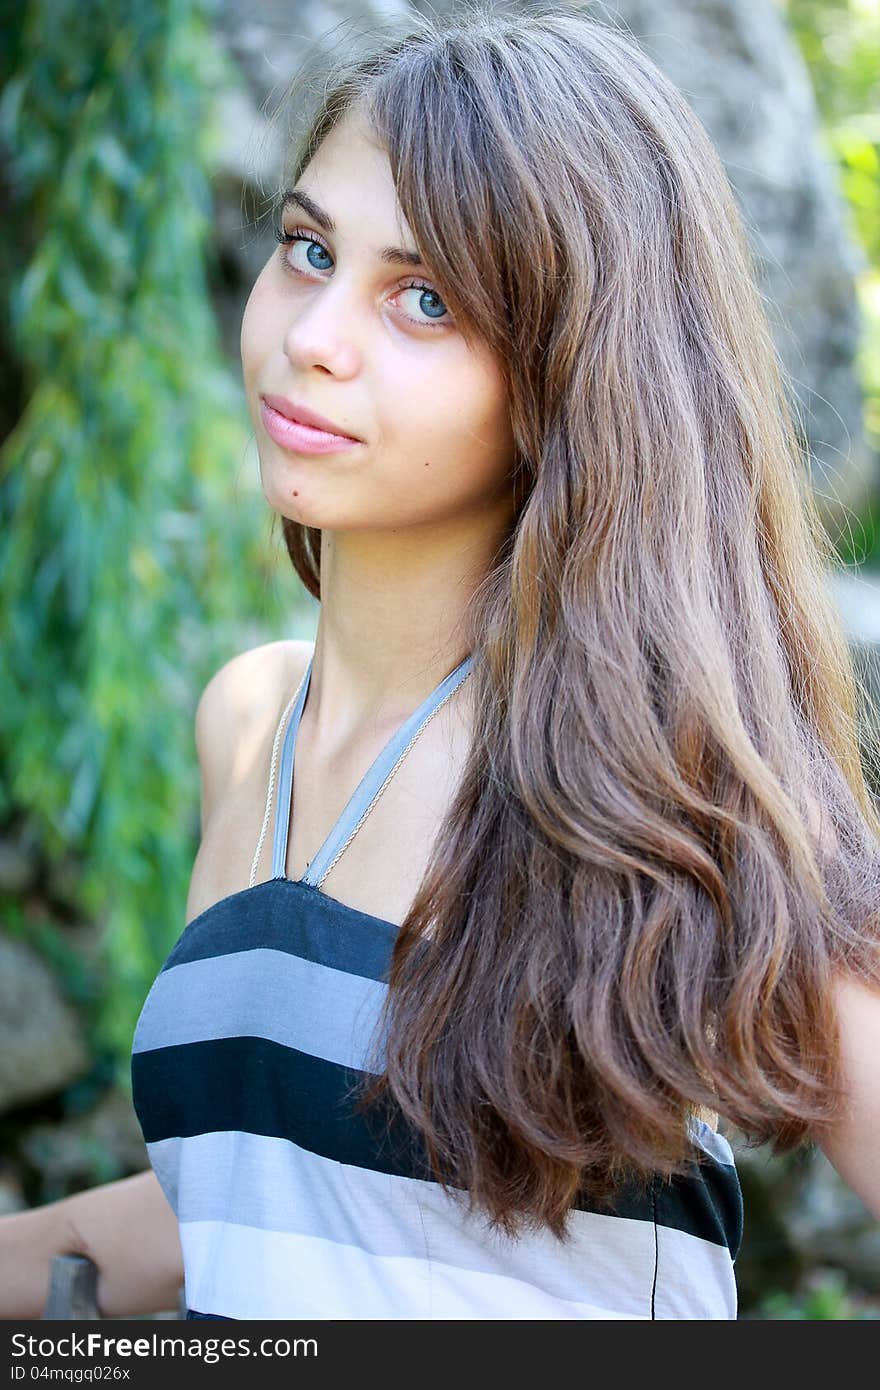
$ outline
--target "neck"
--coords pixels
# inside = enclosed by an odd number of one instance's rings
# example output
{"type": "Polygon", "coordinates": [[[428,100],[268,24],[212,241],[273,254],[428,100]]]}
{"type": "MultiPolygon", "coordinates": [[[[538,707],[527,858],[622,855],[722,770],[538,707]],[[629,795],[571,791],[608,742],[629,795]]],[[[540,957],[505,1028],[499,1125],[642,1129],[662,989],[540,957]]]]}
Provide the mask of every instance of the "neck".
{"type": "Polygon", "coordinates": [[[458,518],[450,530],[410,528],[389,534],[323,531],[321,550],[321,602],[308,699],[309,717],[314,739],[328,746],[344,742],[367,724],[393,730],[403,721],[470,652],[465,620],[468,602],[491,566],[510,520],[506,515],[489,528],[484,524],[468,534],[458,518]]]}

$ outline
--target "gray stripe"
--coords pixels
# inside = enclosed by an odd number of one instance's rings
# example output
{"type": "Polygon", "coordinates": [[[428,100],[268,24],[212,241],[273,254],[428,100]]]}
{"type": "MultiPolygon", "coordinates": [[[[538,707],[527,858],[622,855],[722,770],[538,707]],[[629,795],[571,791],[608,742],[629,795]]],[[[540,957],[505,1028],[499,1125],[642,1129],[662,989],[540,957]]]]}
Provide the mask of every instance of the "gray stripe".
{"type": "Polygon", "coordinates": [[[353,1069],[366,1070],[367,1050],[388,985],[279,951],[256,949],[189,961],[164,970],[155,981],[141,1015],[132,1046],[132,1053],[220,1038],[259,1037],[353,1069]]]}

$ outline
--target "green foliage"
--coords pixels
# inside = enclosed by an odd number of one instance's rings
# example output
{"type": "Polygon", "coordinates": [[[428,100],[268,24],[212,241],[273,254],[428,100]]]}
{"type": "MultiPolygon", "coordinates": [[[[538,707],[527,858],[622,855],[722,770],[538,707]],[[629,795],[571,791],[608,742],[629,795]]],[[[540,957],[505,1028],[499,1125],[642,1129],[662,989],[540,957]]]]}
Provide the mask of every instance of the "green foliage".
{"type": "Polygon", "coordinates": [[[248,643],[244,625],[279,624],[279,608],[267,603],[265,537],[269,521],[256,476],[243,490],[236,483],[249,430],[240,386],[223,362],[205,274],[211,257],[211,100],[224,73],[201,0],[158,0],[134,7],[110,0],[91,6],[86,24],[76,0],[31,0],[20,28],[17,61],[0,103],[0,137],[9,154],[14,217],[22,229],[18,255],[0,261],[11,305],[10,329],[24,384],[23,412],[0,452],[0,641],[0,813],[23,812],[49,863],[72,853],[81,867],[72,908],[101,927],[109,989],[99,1014],[98,1042],[118,1057],[120,1080],[126,1085],[133,1024],[157,965],[181,929],[198,823],[198,779],[191,720],[199,691],[217,665],[248,643]]]}
{"type": "Polygon", "coordinates": [[[875,494],[870,496],[861,512],[835,539],[835,548],[838,556],[845,565],[855,567],[865,564],[867,556],[873,563],[880,564],[880,495],[875,494]]]}
{"type": "Polygon", "coordinates": [[[792,1292],[773,1289],[747,1317],[754,1319],[795,1320],[880,1320],[880,1301],[867,1299],[849,1287],[844,1272],[833,1269],[824,1269],[816,1272],[807,1280],[804,1290],[792,1292]]]}
{"type": "MultiPolygon", "coordinates": [[[[857,363],[864,394],[864,424],[869,447],[880,454],[880,0],[787,0],[785,7],[789,26],[807,62],[821,117],[821,133],[828,155],[836,166],[855,238],[865,249],[867,264],[857,283],[863,318],[863,331],[857,363]]],[[[843,563],[880,567],[879,495],[875,492],[863,516],[855,519],[861,538],[846,534],[834,542],[843,563]]]]}
{"type": "Polygon", "coordinates": [[[880,3],[876,0],[788,0],[786,7],[789,24],[808,65],[822,119],[825,144],[836,160],[857,235],[876,271],[880,269],[880,3]]]}

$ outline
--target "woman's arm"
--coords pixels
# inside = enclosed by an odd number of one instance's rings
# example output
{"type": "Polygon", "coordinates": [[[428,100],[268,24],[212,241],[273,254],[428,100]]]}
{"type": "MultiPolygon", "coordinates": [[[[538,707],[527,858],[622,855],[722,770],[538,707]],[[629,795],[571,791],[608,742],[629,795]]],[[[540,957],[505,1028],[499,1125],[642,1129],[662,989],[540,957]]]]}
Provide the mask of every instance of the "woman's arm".
{"type": "Polygon", "coordinates": [[[57,1254],[85,1254],[98,1266],[97,1303],[103,1317],[121,1317],[176,1310],[184,1275],[177,1220],[152,1170],[31,1209],[0,1218],[0,1319],[40,1319],[47,1300],[52,1260],[57,1254]]]}
{"type": "Polygon", "coordinates": [[[103,1316],[118,1317],[176,1309],[180,1290],[185,1278],[177,1219],[152,1169],[141,1173],[70,1197],[68,1219],[74,1241],[72,1252],[86,1255],[98,1266],[97,1302],[103,1316]]]}
{"type": "Polygon", "coordinates": [[[73,1253],[73,1237],[67,1220],[68,1198],[28,1210],[0,1217],[0,1319],[35,1319],[41,1317],[48,1295],[51,1261],[56,1254],[73,1253]]]}
{"type": "Polygon", "coordinates": [[[834,994],[839,1019],[843,1074],[847,1099],[841,1118],[830,1133],[817,1136],[816,1142],[846,1183],[859,1197],[873,1217],[880,1221],[880,990],[847,976],[837,976],[834,994]]]}

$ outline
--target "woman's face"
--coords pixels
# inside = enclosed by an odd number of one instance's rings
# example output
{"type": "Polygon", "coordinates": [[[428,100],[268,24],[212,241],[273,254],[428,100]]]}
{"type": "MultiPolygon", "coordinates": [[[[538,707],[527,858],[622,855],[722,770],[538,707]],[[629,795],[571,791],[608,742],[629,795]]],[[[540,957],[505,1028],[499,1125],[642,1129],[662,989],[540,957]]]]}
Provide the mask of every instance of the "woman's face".
{"type": "Polygon", "coordinates": [[[381,531],[496,516],[510,504],[514,451],[505,386],[498,363],[481,342],[466,344],[428,268],[382,258],[384,247],[416,251],[414,238],[400,213],[387,156],[354,115],[350,115],[327,136],[296,186],[314,205],[311,213],[290,202],[281,211],[281,228],[303,239],[280,245],[260,273],[247,302],[240,331],[244,386],[256,433],[262,485],[270,506],[289,518],[317,528],[381,531]],[[348,449],[312,454],[273,437],[273,416],[264,414],[263,396],[269,394],[313,410],[361,442],[348,449]],[[314,208],[327,214],[333,229],[322,226],[314,208]]]}

